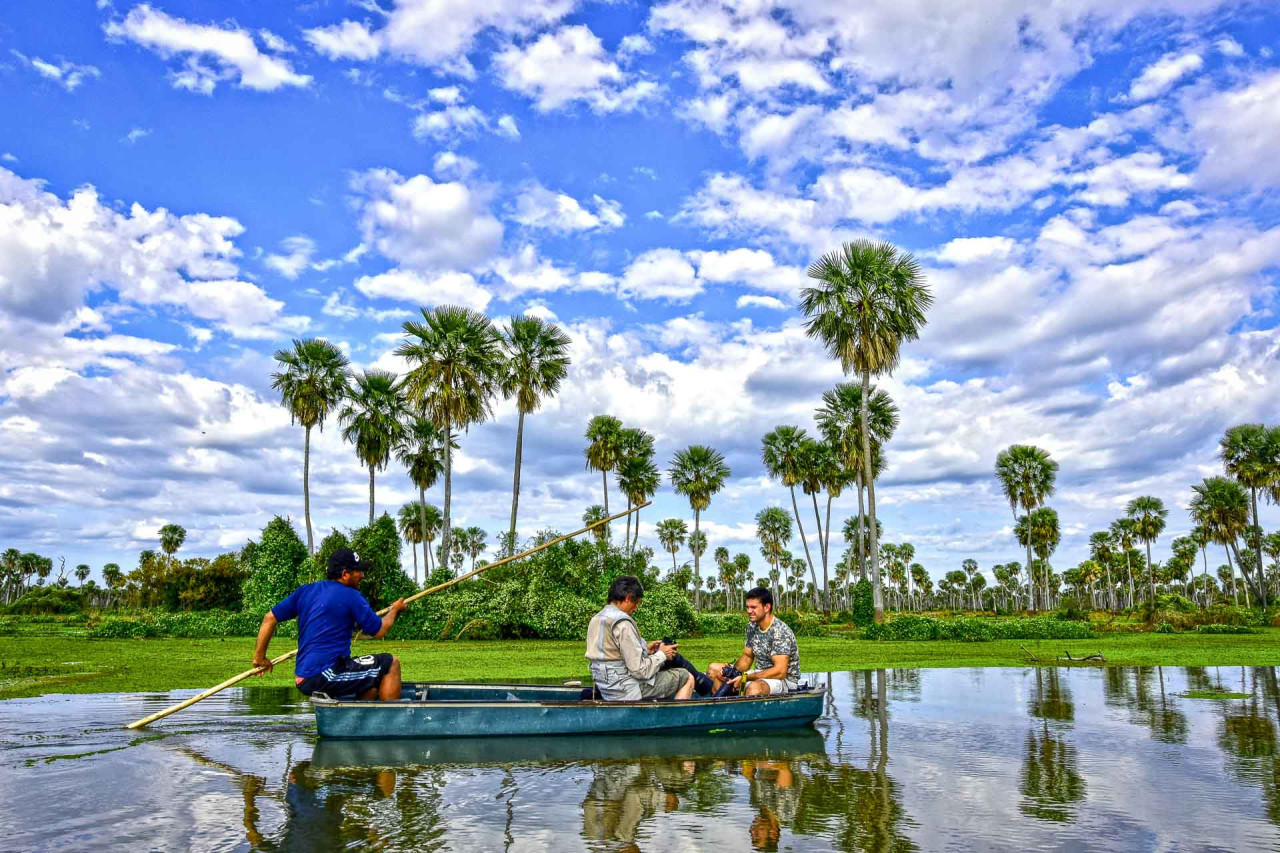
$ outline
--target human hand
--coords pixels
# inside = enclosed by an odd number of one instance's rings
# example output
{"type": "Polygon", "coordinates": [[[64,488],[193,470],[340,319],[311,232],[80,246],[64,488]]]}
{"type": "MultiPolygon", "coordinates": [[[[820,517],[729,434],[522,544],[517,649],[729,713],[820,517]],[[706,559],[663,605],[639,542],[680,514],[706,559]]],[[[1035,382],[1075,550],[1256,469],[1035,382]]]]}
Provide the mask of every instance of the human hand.
{"type": "Polygon", "coordinates": [[[669,645],[659,643],[658,650],[664,653],[668,658],[672,658],[677,653],[678,643],[669,645]]]}
{"type": "Polygon", "coordinates": [[[404,599],[402,598],[392,603],[391,608],[392,612],[398,615],[400,613],[407,609],[407,605],[404,599]]]}
{"type": "Polygon", "coordinates": [[[255,655],[251,665],[260,671],[255,673],[255,676],[261,676],[272,672],[274,664],[271,660],[264,657],[255,655]]]}
{"type": "Polygon", "coordinates": [[[647,648],[649,654],[655,654],[661,644],[661,640],[656,640],[648,643],[647,648]]]}

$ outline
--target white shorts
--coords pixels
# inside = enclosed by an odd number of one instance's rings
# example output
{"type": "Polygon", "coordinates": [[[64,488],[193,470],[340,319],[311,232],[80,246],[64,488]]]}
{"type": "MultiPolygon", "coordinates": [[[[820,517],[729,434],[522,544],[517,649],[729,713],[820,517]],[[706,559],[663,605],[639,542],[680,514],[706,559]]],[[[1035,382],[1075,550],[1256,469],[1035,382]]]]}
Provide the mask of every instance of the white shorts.
{"type": "Polygon", "coordinates": [[[753,679],[756,681],[768,685],[771,695],[786,693],[797,690],[798,682],[782,679],[765,679],[753,679]]]}

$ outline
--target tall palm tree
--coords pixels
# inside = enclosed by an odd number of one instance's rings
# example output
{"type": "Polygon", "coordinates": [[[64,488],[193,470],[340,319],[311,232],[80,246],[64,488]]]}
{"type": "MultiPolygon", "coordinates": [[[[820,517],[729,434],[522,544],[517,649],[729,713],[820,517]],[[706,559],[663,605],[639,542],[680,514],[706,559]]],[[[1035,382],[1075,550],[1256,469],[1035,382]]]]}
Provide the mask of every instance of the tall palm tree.
{"type": "Polygon", "coordinates": [[[1045,596],[1044,600],[1046,608],[1052,608],[1051,590],[1050,585],[1052,569],[1048,561],[1061,543],[1061,535],[1059,517],[1056,511],[1048,507],[1040,507],[1030,513],[1028,517],[1032,544],[1036,555],[1044,565],[1045,585],[1045,596]]]}
{"type": "Polygon", "coordinates": [[[1110,531],[1116,545],[1124,555],[1129,585],[1129,594],[1128,607],[1134,607],[1135,596],[1133,576],[1130,553],[1133,548],[1133,544],[1137,537],[1133,520],[1126,517],[1118,519],[1111,524],[1110,531]]]}
{"type": "MultiPolygon", "coordinates": [[[[1236,555],[1235,563],[1240,563],[1236,542],[1249,526],[1250,516],[1248,494],[1239,482],[1223,477],[1211,477],[1192,487],[1193,495],[1189,505],[1189,510],[1192,520],[1202,527],[1210,541],[1222,545],[1227,552],[1228,566],[1231,572],[1233,591],[1235,586],[1232,552],[1236,555]]],[[[1247,582],[1252,585],[1245,565],[1241,562],[1241,568],[1247,582]]]]}
{"type": "Polygon", "coordinates": [[[502,376],[503,358],[500,336],[489,319],[482,313],[458,306],[439,306],[432,309],[422,309],[422,321],[407,321],[402,325],[407,338],[395,351],[412,366],[404,381],[409,403],[444,431],[445,491],[443,507],[442,546],[446,554],[451,553],[452,449],[456,432],[487,419],[492,413],[492,403],[502,376]]]}
{"type": "Polygon", "coordinates": [[[78,586],[83,587],[84,582],[89,576],[91,572],[90,566],[86,564],[79,564],[75,569],[74,574],[78,582],[78,586]]]}
{"type": "Polygon", "coordinates": [[[174,523],[169,523],[160,528],[159,535],[161,550],[171,559],[185,541],[187,534],[186,528],[174,523]]]}
{"type": "MultiPolygon", "coordinates": [[[[407,420],[402,438],[396,449],[397,459],[406,467],[409,477],[419,491],[419,507],[422,518],[418,524],[425,525],[426,504],[424,492],[434,486],[443,472],[444,434],[428,418],[412,416],[407,420]]],[[[451,449],[458,449],[456,441],[451,449]]]]}
{"type": "Polygon", "coordinates": [[[1189,534],[1189,538],[1193,541],[1201,553],[1203,563],[1202,576],[1206,582],[1201,584],[1204,588],[1204,601],[1203,606],[1207,607],[1209,603],[1208,593],[1207,550],[1207,546],[1211,541],[1207,533],[1205,528],[1202,524],[1196,523],[1192,528],[1189,534]]]}
{"type": "Polygon", "coordinates": [[[443,517],[438,507],[428,503],[422,510],[420,522],[424,556],[424,577],[429,576],[433,569],[431,559],[432,545],[442,529],[443,517]]]}
{"type": "MultiPolygon", "coordinates": [[[[1258,515],[1257,496],[1259,490],[1269,491],[1280,486],[1280,428],[1269,428],[1259,423],[1237,425],[1228,429],[1220,442],[1220,455],[1227,473],[1250,492],[1253,528],[1260,530],[1258,515]]],[[[1253,536],[1254,554],[1259,573],[1263,572],[1261,536],[1253,536]]],[[[1266,607],[1266,583],[1261,583],[1257,588],[1261,598],[1261,606],[1266,607]]]]}
{"type": "Polygon", "coordinates": [[[762,462],[769,476],[780,481],[782,485],[790,490],[793,507],[793,513],[813,583],[817,586],[817,576],[798,508],[795,487],[804,483],[806,470],[805,443],[810,440],[804,428],[788,425],[780,425],[763,437],[762,444],[762,462]]]}
{"type": "Polygon", "coordinates": [[[343,438],[354,445],[359,459],[369,470],[369,524],[373,525],[375,517],[375,471],[386,467],[395,449],[403,440],[407,410],[402,390],[395,373],[379,370],[369,370],[354,379],[347,401],[339,413],[339,420],[343,427],[343,438]]]}
{"type": "MultiPolygon", "coordinates": [[[[694,557],[695,563],[699,563],[701,556],[705,553],[707,546],[707,540],[705,532],[699,530],[695,530],[689,535],[688,542],[688,546],[691,553],[694,557]]],[[[695,606],[700,606],[700,602],[695,599],[695,606]]],[[[695,573],[695,578],[700,578],[701,574],[695,573]]]]}
{"type": "MultiPolygon", "coordinates": [[[[807,319],[806,334],[821,341],[832,355],[839,359],[845,374],[855,370],[863,378],[862,423],[869,423],[870,376],[890,374],[900,361],[902,343],[918,338],[933,297],[913,256],[886,242],[858,240],[844,244],[811,264],[806,274],[818,283],[801,291],[800,307],[807,319]]],[[[862,432],[863,478],[868,490],[868,513],[873,522],[876,517],[870,429],[862,432]]],[[[876,622],[883,621],[883,592],[878,569],[878,539],[872,526],[871,554],[876,622]]]]}
{"type": "Polygon", "coordinates": [[[1146,544],[1147,560],[1147,571],[1149,576],[1151,600],[1154,605],[1156,593],[1151,551],[1152,544],[1164,530],[1168,511],[1160,498],[1152,496],[1139,496],[1129,502],[1126,509],[1126,514],[1134,523],[1134,532],[1137,539],[1146,544]]]}
{"type": "MultiPolygon", "coordinates": [[[[603,505],[591,505],[584,513],[582,519],[584,525],[588,526],[608,517],[603,505]]],[[[607,525],[601,525],[592,529],[592,534],[598,544],[602,544],[606,539],[608,534],[607,525]]]]}
{"type": "MultiPolygon", "coordinates": [[[[414,570],[414,582],[418,583],[418,571],[417,548],[418,544],[423,542],[423,535],[422,520],[424,513],[421,505],[411,501],[401,506],[397,514],[397,522],[402,537],[410,544],[414,570]]],[[[424,554],[423,566],[425,572],[426,559],[424,554]]]]}
{"type": "Polygon", "coordinates": [[[522,463],[522,441],[525,415],[537,409],[544,399],[555,396],[568,372],[570,338],[556,325],[535,317],[523,315],[511,317],[503,331],[506,362],[500,385],[504,398],[515,398],[518,414],[511,516],[508,537],[511,544],[515,541],[522,463]]]}
{"type": "Polygon", "coordinates": [[[692,445],[675,454],[668,472],[673,486],[677,492],[687,498],[694,513],[694,530],[690,542],[690,548],[694,556],[694,574],[700,574],[700,562],[701,550],[705,550],[705,539],[700,536],[700,513],[709,506],[711,498],[723,488],[731,472],[722,455],[711,447],[700,445],[692,445]],[[694,550],[693,537],[699,537],[702,549],[694,550]]]}
{"type": "MultiPolygon", "coordinates": [[[[656,492],[661,482],[661,474],[654,460],[654,437],[642,429],[625,428],[619,432],[618,459],[616,466],[619,488],[628,499],[628,510],[643,503],[656,492]]],[[[639,534],[639,512],[635,516],[635,533],[632,539],[632,515],[627,516],[626,540],[628,549],[633,549],[639,534]]]]}
{"type": "Polygon", "coordinates": [[[1092,534],[1089,541],[1091,559],[1104,569],[1108,594],[1108,610],[1115,610],[1115,598],[1110,569],[1114,555],[1114,540],[1110,531],[1099,531],[1092,534]]]}
{"type": "Polygon", "coordinates": [[[601,472],[602,478],[605,516],[609,516],[608,487],[608,472],[615,470],[620,460],[622,434],[623,428],[620,420],[610,415],[597,415],[589,421],[585,436],[589,443],[584,452],[587,469],[601,472]]]}
{"type": "MultiPolygon", "coordinates": [[[[1042,505],[1054,492],[1058,463],[1051,458],[1049,452],[1036,446],[1015,444],[997,454],[995,473],[1005,498],[1009,501],[1016,523],[1018,519],[1017,510],[1020,508],[1029,514],[1042,505]]],[[[1028,602],[1030,610],[1035,611],[1034,582],[1028,586],[1028,602]]],[[[1029,539],[1026,543],[1028,574],[1030,580],[1032,561],[1032,547],[1029,539]]]]}
{"type": "Polygon", "coordinates": [[[487,534],[483,529],[477,526],[470,526],[465,530],[466,541],[465,546],[465,550],[470,558],[470,570],[474,571],[476,561],[480,553],[487,549],[487,534]]]}
{"type": "Polygon", "coordinates": [[[688,533],[687,525],[683,520],[672,518],[661,520],[657,526],[658,539],[664,550],[670,553],[672,557],[672,575],[677,571],[676,555],[686,540],[688,533]]]}
{"type": "Polygon", "coordinates": [[[791,516],[779,507],[767,507],[756,514],[757,535],[761,541],[763,551],[776,571],[780,572],[780,556],[793,535],[791,520],[791,516]]]}
{"type": "Polygon", "coordinates": [[[309,481],[310,437],[313,426],[323,429],[325,420],[344,400],[347,390],[349,361],[337,347],[321,338],[293,340],[293,349],[279,349],[273,356],[283,369],[272,374],[272,388],[281,394],[282,403],[289,410],[292,422],[304,426],[304,469],[303,473],[304,513],[307,532],[308,554],[314,554],[314,542],[310,512],[309,481]]]}

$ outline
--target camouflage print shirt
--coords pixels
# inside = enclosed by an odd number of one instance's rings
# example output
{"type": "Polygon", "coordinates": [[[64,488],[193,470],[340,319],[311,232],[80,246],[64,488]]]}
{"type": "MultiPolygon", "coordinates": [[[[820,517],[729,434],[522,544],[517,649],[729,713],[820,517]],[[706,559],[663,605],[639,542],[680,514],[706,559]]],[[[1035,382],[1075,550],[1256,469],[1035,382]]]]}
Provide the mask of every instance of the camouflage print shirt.
{"type": "Polygon", "coordinates": [[[762,632],[754,623],[748,625],[745,636],[745,645],[751,649],[754,655],[753,668],[757,670],[767,669],[773,666],[772,655],[787,655],[789,659],[786,676],[787,681],[800,681],[800,669],[798,647],[794,633],[781,619],[774,617],[768,629],[762,632]]]}

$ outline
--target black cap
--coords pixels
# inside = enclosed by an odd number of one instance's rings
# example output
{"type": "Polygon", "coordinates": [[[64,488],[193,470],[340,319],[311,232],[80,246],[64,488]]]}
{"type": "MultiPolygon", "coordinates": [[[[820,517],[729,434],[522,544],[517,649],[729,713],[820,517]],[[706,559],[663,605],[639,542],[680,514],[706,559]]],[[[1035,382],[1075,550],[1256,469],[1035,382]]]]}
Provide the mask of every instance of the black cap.
{"type": "Polygon", "coordinates": [[[365,572],[369,571],[369,563],[361,562],[357,554],[349,548],[339,548],[330,555],[328,563],[327,574],[328,579],[339,579],[343,572],[353,572],[358,571],[365,572]]]}

